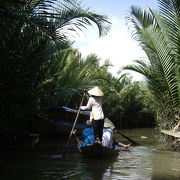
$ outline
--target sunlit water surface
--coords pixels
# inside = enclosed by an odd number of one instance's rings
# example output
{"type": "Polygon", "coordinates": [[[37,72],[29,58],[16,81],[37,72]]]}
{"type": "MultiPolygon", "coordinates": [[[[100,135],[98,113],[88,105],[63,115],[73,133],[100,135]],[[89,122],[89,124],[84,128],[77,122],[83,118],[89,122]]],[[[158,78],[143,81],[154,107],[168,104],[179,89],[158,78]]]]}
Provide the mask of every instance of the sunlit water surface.
{"type": "MultiPolygon", "coordinates": [[[[72,138],[69,147],[69,151],[65,157],[62,156],[67,140],[66,138],[41,138],[39,144],[34,149],[23,152],[16,152],[7,155],[5,154],[1,154],[1,166],[0,170],[1,176],[0,180],[58,180],[62,179],[83,180],[112,180],[146,180],[151,179],[156,180],[165,180],[180,179],[180,152],[174,152],[162,150],[159,144],[160,144],[153,129],[137,129],[135,130],[127,130],[122,132],[134,140],[141,144],[138,146],[131,146],[128,150],[122,149],[121,150],[117,158],[103,159],[92,159],[83,157],[77,150],[76,145],[75,138],[72,138]]],[[[119,139],[125,143],[129,143],[121,138],[119,139]]]]}

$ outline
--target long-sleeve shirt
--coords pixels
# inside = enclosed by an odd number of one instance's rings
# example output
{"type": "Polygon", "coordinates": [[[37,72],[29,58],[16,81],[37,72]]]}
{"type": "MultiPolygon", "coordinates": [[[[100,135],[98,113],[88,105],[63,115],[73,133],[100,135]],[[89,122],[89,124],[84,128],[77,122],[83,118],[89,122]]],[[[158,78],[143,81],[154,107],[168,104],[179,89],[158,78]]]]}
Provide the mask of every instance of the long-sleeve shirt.
{"type": "Polygon", "coordinates": [[[88,101],[88,102],[86,106],[81,106],[81,109],[84,110],[90,110],[92,109],[93,116],[94,120],[99,120],[104,119],[104,114],[102,108],[102,98],[100,97],[91,96],[88,101]]]}
{"type": "Polygon", "coordinates": [[[83,144],[82,142],[82,147],[84,147],[88,145],[89,144],[93,144],[94,142],[95,141],[93,128],[87,128],[83,130],[82,136],[83,144]]]}

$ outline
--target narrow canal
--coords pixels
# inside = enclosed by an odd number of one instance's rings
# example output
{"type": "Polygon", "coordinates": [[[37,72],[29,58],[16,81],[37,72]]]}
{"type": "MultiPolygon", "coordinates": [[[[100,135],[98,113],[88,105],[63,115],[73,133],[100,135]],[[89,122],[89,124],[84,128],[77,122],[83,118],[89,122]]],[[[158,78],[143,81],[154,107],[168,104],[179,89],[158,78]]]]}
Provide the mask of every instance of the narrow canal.
{"type": "MultiPolygon", "coordinates": [[[[73,142],[73,137],[69,148],[70,150],[64,159],[62,156],[67,139],[61,138],[41,138],[39,144],[34,149],[23,152],[16,152],[6,155],[1,153],[1,166],[0,170],[1,176],[0,180],[59,180],[63,179],[74,180],[112,180],[153,180],[180,179],[180,152],[172,152],[161,149],[160,143],[156,137],[157,136],[153,129],[136,129],[132,130],[121,131],[134,140],[139,142],[140,146],[131,146],[128,150],[122,149],[121,150],[118,157],[114,159],[91,159],[83,157],[76,149],[76,141],[73,142]]],[[[120,138],[121,142],[128,143],[125,139],[120,138]]]]}

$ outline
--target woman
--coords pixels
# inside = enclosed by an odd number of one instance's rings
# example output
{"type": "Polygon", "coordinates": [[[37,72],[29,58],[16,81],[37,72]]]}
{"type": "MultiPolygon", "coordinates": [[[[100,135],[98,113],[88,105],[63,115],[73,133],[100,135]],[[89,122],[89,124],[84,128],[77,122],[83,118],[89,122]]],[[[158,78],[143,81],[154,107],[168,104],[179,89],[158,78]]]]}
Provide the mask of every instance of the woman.
{"type": "Polygon", "coordinates": [[[107,118],[104,119],[104,123],[103,138],[102,145],[108,147],[108,148],[112,148],[116,146],[114,145],[116,145],[120,147],[128,148],[128,147],[132,145],[130,144],[128,144],[126,145],[118,141],[119,142],[115,141],[114,136],[114,135],[116,132],[114,124],[107,118]]]}
{"type": "Polygon", "coordinates": [[[102,142],[102,138],[104,123],[104,115],[102,107],[102,96],[104,95],[100,88],[96,86],[97,87],[92,88],[91,90],[87,91],[90,96],[90,97],[86,106],[81,106],[81,110],[92,110],[91,115],[92,121],[92,125],[94,132],[95,139],[95,143],[100,143],[102,142]]]}

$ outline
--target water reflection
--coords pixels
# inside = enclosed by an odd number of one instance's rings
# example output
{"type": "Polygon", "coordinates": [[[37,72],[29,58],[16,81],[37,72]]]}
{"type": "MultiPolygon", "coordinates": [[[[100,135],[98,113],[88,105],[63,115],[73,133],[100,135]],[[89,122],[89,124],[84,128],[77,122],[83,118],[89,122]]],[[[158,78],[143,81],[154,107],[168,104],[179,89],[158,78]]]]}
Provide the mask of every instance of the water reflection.
{"type": "Polygon", "coordinates": [[[140,142],[141,146],[131,146],[128,151],[122,148],[119,154],[119,156],[114,159],[96,159],[86,158],[79,153],[76,148],[76,141],[71,141],[70,150],[64,159],[62,155],[67,141],[64,139],[41,139],[41,143],[31,151],[28,152],[7,154],[1,154],[1,161],[3,164],[1,168],[0,167],[1,180],[11,180],[15,179],[22,180],[59,180],[63,179],[74,180],[119,180],[141,180],[180,179],[180,153],[178,152],[163,151],[157,146],[157,142],[154,137],[152,131],[144,129],[145,130],[135,130],[127,131],[124,133],[136,141],[140,142]],[[146,136],[146,139],[141,139],[141,136],[146,136]]]}
{"type": "Polygon", "coordinates": [[[117,157],[105,159],[94,159],[86,158],[82,157],[81,162],[83,166],[82,165],[82,170],[84,173],[82,177],[81,178],[82,180],[86,179],[89,180],[94,179],[98,180],[107,179],[111,179],[112,175],[113,168],[113,164],[117,161],[117,157]]]}
{"type": "Polygon", "coordinates": [[[163,151],[162,151],[159,150],[154,153],[153,152],[152,159],[152,165],[153,163],[152,170],[152,180],[156,180],[157,178],[166,179],[180,179],[180,154],[179,152],[175,152],[163,151]]]}
{"type": "Polygon", "coordinates": [[[117,161],[115,162],[114,166],[113,175],[113,179],[120,179],[127,180],[125,179],[139,180],[143,179],[141,180],[147,179],[145,180],[151,179],[151,161],[149,161],[149,157],[150,153],[147,148],[141,146],[139,147],[131,147],[129,151],[130,152],[122,151],[121,151],[117,161]],[[144,153],[145,152],[147,153],[144,153]]]}

